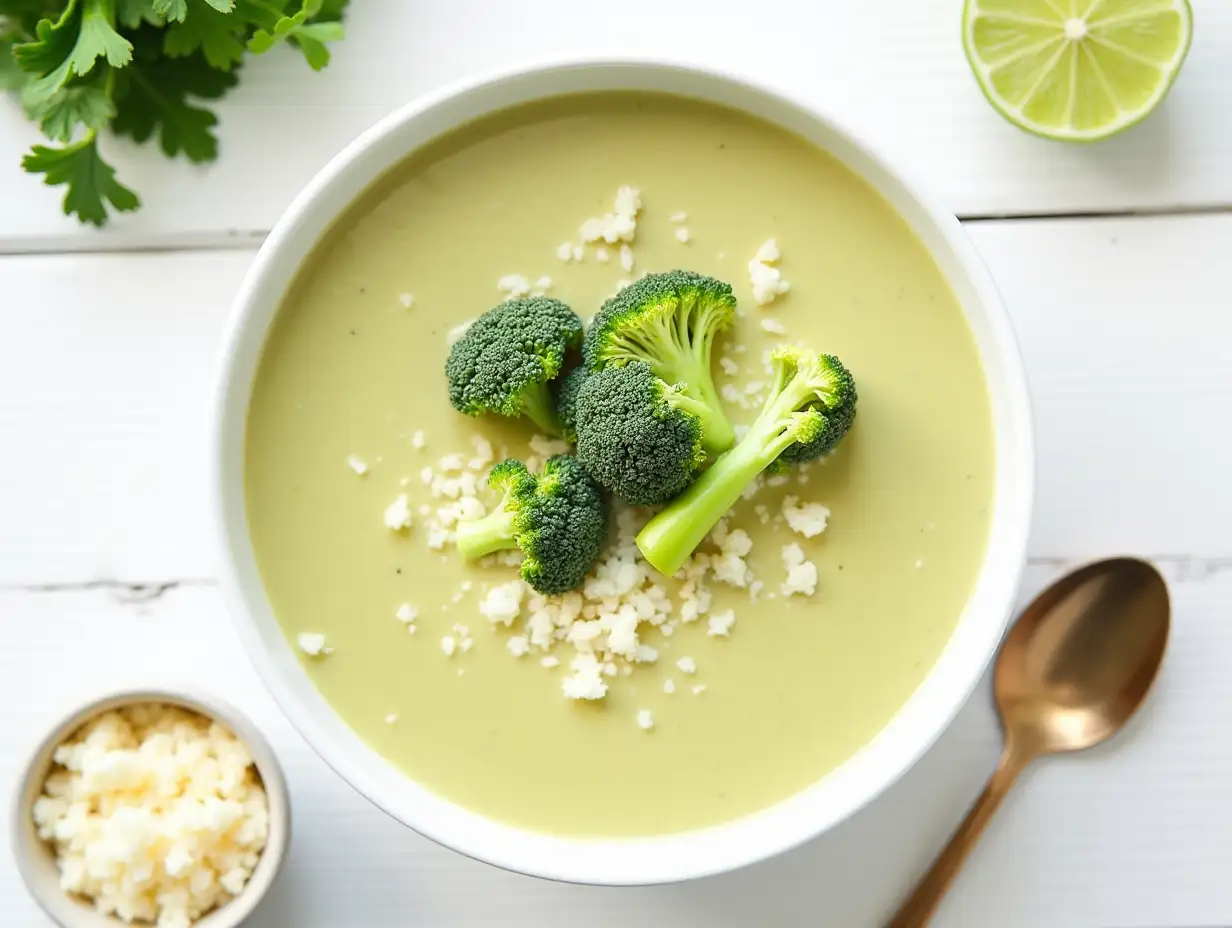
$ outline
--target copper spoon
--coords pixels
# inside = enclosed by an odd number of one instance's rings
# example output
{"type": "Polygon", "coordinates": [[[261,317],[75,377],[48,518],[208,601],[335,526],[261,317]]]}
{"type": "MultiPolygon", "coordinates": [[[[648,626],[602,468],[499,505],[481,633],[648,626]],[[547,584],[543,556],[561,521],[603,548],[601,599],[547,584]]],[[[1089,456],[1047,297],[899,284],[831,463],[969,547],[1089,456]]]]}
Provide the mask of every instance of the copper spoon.
{"type": "Polygon", "coordinates": [[[1088,748],[1106,740],[1121,729],[1144,699],[1161,665],[1169,633],[1170,609],[1167,587],[1157,570],[1147,562],[1122,557],[1090,564],[1056,581],[1026,608],[1001,646],[994,673],[994,693],[1006,741],[1003,754],[984,791],[929,870],[887,928],[918,928],[925,926],[1000,803],[1023,769],[1038,757],[1088,748]]]}

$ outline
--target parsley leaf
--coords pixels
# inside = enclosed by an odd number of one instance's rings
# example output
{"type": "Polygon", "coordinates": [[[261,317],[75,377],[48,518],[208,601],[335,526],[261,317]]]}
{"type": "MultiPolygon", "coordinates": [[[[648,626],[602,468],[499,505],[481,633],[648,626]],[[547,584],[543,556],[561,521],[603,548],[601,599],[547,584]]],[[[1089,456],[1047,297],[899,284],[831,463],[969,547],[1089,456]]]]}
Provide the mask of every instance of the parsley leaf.
{"type": "Polygon", "coordinates": [[[242,18],[222,11],[215,6],[223,0],[187,0],[187,14],[182,22],[176,22],[167,29],[163,50],[168,57],[184,57],[200,49],[211,67],[221,70],[228,70],[242,60],[245,49],[244,40],[248,25],[242,18]]]}
{"type": "Polygon", "coordinates": [[[343,30],[339,22],[309,22],[322,12],[324,0],[303,0],[302,8],[290,16],[282,16],[269,23],[268,9],[253,2],[246,3],[244,9],[255,8],[256,15],[249,17],[259,22],[265,21],[266,25],[256,31],[248,42],[248,50],[257,54],[266,52],[282,40],[289,40],[299,47],[310,67],[317,71],[323,69],[331,59],[327,43],[343,39],[343,30]]]}
{"type": "Polygon", "coordinates": [[[0,37],[0,90],[15,90],[20,88],[24,85],[28,78],[27,74],[20,69],[13,54],[13,48],[17,41],[15,37],[9,36],[0,37]]]}
{"type": "Polygon", "coordinates": [[[117,18],[126,28],[134,30],[145,24],[160,26],[164,23],[164,15],[157,10],[157,0],[119,0],[117,10],[117,18]]]}
{"type": "Polygon", "coordinates": [[[117,134],[129,136],[139,143],[147,141],[157,130],[161,149],[169,158],[181,154],[194,162],[212,161],[217,157],[218,141],[212,130],[218,119],[208,110],[191,104],[188,98],[217,99],[238,82],[238,68],[221,72],[209,66],[201,52],[186,57],[172,59],[139,55],[130,66],[118,72],[116,92],[117,112],[111,126],[117,134]]]}
{"type": "Polygon", "coordinates": [[[131,60],[132,46],[113,27],[114,0],[70,0],[62,15],[55,23],[45,18],[37,24],[35,41],[16,45],[12,51],[21,70],[40,76],[28,86],[31,99],[47,100],[74,76],[84,76],[92,70],[97,59],[103,57],[111,67],[121,67],[131,60]]]}
{"type": "Polygon", "coordinates": [[[38,120],[45,135],[55,140],[67,142],[72,140],[79,125],[89,130],[99,129],[116,114],[116,110],[108,91],[107,80],[103,79],[64,87],[58,90],[48,98],[28,101],[27,109],[32,117],[38,120]]]}
{"type": "Polygon", "coordinates": [[[66,185],[67,189],[63,203],[65,215],[76,215],[81,222],[102,226],[107,220],[107,202],[117,211],[130,211],[138,208],[141,202],[135,193],[116,181],[114,169],[103,160],[98,152],[95,136],[91,133],[79,142],[58,149],[37,145],[23,158],[22,165],[27,172],[44,175],[44,183],[51,186],[66,185]]]}
{"type": "Polygon", "coordinates": [[[187,0],[153,0],[153,9],[168,21],[183,22],[187,14],[187,0]]]}

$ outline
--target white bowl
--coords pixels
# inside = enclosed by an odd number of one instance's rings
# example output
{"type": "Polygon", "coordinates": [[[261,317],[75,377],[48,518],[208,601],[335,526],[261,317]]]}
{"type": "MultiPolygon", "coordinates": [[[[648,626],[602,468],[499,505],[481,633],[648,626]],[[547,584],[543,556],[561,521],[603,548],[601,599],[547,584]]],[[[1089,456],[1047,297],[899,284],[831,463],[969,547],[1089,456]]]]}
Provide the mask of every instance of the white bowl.
{"type": "Polygon", "coordinates": [[[880,794],[919,759],[956,715],[990,662],[1010,614],[1025,554],[1033,488],[1032,428],[1025,376],[1011,326],[990,275],[954,216],[931,202],[868,147],[806,105],[741,80],[688,66],[642,61],[591,61],[554,64],[483,77],[421,98],[380,122],[333,159],[295,200],[262,247],[241,288],[226,337],[218,375],[212,426],[213,486],[220,523],[225,591],[242,639],[263,680],[295,727],[338,774],[390,815],[424,835],[469,856],[515,871],[563,881],[619,885],[679,881],[733,869],[794,847],[834,826],[880,794]],[[487,819],[427,791],[366,745],[324,701],[300,666],[274,616],[259,577],[248,533],[243,488],[244,429],[254,376],[267,331],[301,263],[333,220],[378,177],[437,136],[496,110],[562,93],[609,90],[658,91],[699,98],[743,110],[795,132],[838,157],[893,204],[934,256],[960,302],[979,349],[991,399],[997,464],[992,525],[983,567],[956,629],[930,674],[888,725],[855,756],[811,787],[759,813],[710,829],[666,836],[615,840],[585,840],[532,833],[487,819]]]}
{"type": "Polygon", "coordinates": [[[233,899],[196,921],[193,928],[237,928],[251,915],[274,882],[286,858],[291,834],[289,795],[283,773],[273,749],[257,727],[233,707],[218,698],[178,690],[150,689],[119,692],[90,701],[59,720],[34,750],[19,781],[12,801],[11,842],[17,867],[31,895],[55,923],[66,928],[127,928],[125,921],[101,913],[85,900],[67,894],[60,888],[59,873],[52,848],[38,837],[33,818],[33,807],[52,768],[55,749],[88,722],[106,712],[128,706],[150,703],[178,706],[227,726],[249,751],[268,797],[269,834],[259,861],[244,888],[233,899]]]}

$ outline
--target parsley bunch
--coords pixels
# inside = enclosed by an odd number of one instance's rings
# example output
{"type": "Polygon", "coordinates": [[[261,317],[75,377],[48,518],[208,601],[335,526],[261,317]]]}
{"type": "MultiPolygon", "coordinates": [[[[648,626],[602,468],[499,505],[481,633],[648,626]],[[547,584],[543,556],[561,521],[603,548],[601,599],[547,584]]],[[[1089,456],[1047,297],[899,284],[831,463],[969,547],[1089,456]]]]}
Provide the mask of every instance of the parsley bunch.
{"type": "Polygon", "coordinates": [[[216,116],[199,101],[217,100],[236,85],[245,52],[260,54],[284,42],[300,50],[312,70],[321,70],[330,60],[329,44],[342,38],[341,17],[349,0],[0,0],[0,89],[16,91],[26,113],[56,145],[35,145],[21,163],[26,172],[42,175],[47,185],[65,185],[64,213],[100,227],[108,220],[108,210],[129,211],[140,207],[138,195],[120,182],[99,151],[98,134],[103,127],[142,144],[156,135],[167,157],[183,156],[197,164],[217,158],[216,116]]]}

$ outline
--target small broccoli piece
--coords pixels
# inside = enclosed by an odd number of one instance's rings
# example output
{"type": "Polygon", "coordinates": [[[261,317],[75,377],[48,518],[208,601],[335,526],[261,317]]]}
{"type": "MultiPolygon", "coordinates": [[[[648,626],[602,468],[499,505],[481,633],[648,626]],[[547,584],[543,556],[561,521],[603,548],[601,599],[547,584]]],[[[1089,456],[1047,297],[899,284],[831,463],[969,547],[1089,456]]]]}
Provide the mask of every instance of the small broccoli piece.
{"type": "Polygon", "coordinates": [[[645,276],[607,301],[595,318],[583,344],[584,363],[592,372],[638,360],[646,362],[657,377],[670,384],[677,384],[683,394],[700,404],[704,446],[709,453],[719,453],[733,446],[736,436],[721,407],[711,372],[711,352],[716,335],[733,325],[736,303],[730,284],[689,271],[679,270],[645,276]]]}
{"type": "Polygon", "coordinates": [[[478,318],[452,347],[445,366],[452,406],[471,417],[491,412],[510,417],[527,416],[548,434],[560,436],[561,430],[549,384],[560,373],[567,351],[580,345],[584,328],[578,316],[565,304],[545,296],[506,301],[478,318]]]}
{"type": "Polygon", "coordinates": [[[655,375],[645,362],[637,361],[588,375],[580,391],[576,408],[578,461],[599,484],[627,502],[643,506],[667,501],[682,492],[706,458],[702,444],[704,407],[655,375]]]}
{"type": "Polygon", "coordinates": [[[561,437],[570,442],[577,443],[577,420],[576,411],[578,396],[582,386],[590,372],[581,364],[556,382],[556,408],[561,427],[561,437]]]}
{"type": "Polygon", "coordinates": [[[607,532],[607,510],[601,491],[571,455],[556,455],[547,461],[540,476],[532,473],[518,460],[508,459],[492,468],[488,484],[504,493],[500,505],[483,518],[458,523],[456,543],[458,550],[468,561],[499,550],[518,548],[525,554],[520,576],[532,587],[543,594],[558,594],[577,588],[599,555],[607,532]]]}
{"type": "Polygon", "coordinates": [[[675,573],[754,479],[765,470],[816,458],[832,450],[848,431],[856,414],[857,391],[852,376],[837,358],[800,347],[781,347],[772,354],[774,378],[766,401],[746,436],[732,449],[721,456],[678,497],[644,526],[636,542],[649,563],[667,576],[675,573]]]}

